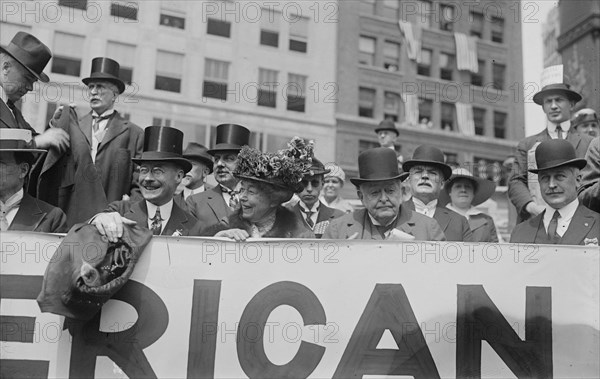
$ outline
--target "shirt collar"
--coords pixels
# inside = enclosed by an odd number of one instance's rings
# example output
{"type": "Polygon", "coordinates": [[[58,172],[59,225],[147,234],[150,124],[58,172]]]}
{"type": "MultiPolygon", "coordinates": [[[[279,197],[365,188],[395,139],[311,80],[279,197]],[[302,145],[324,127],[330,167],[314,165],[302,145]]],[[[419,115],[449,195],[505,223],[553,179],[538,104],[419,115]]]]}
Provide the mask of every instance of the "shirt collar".
{"type": "MultiPolygon", "coordinates": [[[[383,225],[379,222],[367,211],[367,213],[373,225],[377,226],[381,226],[383,225]]],[[[394,218],[394,219],[384,226],[388,226],[396,222],[398,215],[394,218]]]]}
{"type": "MultiPolygon", "coordinates": [[[[557,132],[556,133],[557,124],[550,122],[552,121],[546,120],[547,122],[547,128],[548,132],[552,134],[556,134],[557,132]]],[[[562,131],[565,133],[569,131],[571,124],[570,120],[567,120],[560,123],[562,131]]]]}
{"type": "Polygon", "coordinates": [[[298,204],[302,210],[303,212],[308,213],[306,212],[311,212],[315,213],[318,212],[320,203],[319,199],[318,201],[316,201],[312,208],[313,209],[308,209],[308,207],[301,201],[298,202],[298,204]]]}
{"type": "MultiPolygon", "coordinates": [[[[572,218],[576,210],[579,205],[578,199],[577,198],[562,208],[558,209],[559,214],[562,219],[568,219],[572,218]]],[[[546,205],[546,209],[544,215],[544,220],[546,224],[552,219],[555,209],[548,205],[546,205]]]]}
{"type": "Polygon", "coordinates": [[[2,87],[0,85],[0,98],[5,102],[3,103],[7,103],[8,101],[8,97],[6,93],[2,87]]]}
{"type": "Polygon", "coordinates": [[[4,204],[1,200],[0,203],[6,207],[11,206],[16,203],[21,201],[22,200],[24,195],[24,191],[22,187],[21,189],[14,194],[9,198],[8,198],[6,202],[4,204]]]}
{"type": "Polygon", "coordinates": [[[188,197],[195,194],[200,193],[205,191],[205,186],[203,183],[203,185],[193,190],[188,188],[187,187],[183,189],[184,194],[184,198],[187,199],[187,197],[188,197]]]}
{"type": "MultiPolygon", "coordinates": [[[[162,220],[166,222],[169,220],[172,212],[174,202],[172,198],[169,202],[161,206],[160,207],[160,212],[162,220]]],[[[153,204],[148,201],[146,201],[147,208],[148,214],[148,219],[152,219],[154,216],[158,207],[154,204],[153,204]]]]}
{"type": "Polygon", "coordinates": [[[450,203],[449,202],[446,206],[446,208],[447,208],[466,217],[476,215],[484,213],[472,206],[466,211],[466,212],[460,209],[455,207],[450,203]]]}
{"type": "Polygon", "coordinates": [[[116,110],[112,109],[113,108],[107,110],[100,115],[99,115],[94,111],[92,111],[92,117],[104,117],[112,115],[115,111],[116,110]]]}
{"type": "Polygon", "coordinates": [[[421,209],[425,209],[429,211],[434,211],[437,206],[438,201],[437,199],[433,200],[427,204],[425,204],[420,200],[413,196],[413,200],[415,207],[416,210],[421,209]]]}

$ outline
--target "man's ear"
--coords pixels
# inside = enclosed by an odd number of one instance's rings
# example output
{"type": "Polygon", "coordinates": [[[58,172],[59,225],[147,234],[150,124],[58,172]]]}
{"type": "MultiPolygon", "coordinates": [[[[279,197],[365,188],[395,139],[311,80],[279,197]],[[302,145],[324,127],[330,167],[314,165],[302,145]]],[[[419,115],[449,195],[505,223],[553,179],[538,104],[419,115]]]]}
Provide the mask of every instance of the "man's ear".
{"type": "Polygon", "coordinates": [[[357,190],[357,195],[360,201],[361,200],[362,202],[363,198],[363,195],[360,189],[358,187],[357,190]]]}
{"type": "Polygon", "coordinates": [[[28,175],[30,166],[29,163],[23,162],[19,164],[20,173],[19,174],[19,178],[21,179],[25,179],[27,176],[28,175]]]}

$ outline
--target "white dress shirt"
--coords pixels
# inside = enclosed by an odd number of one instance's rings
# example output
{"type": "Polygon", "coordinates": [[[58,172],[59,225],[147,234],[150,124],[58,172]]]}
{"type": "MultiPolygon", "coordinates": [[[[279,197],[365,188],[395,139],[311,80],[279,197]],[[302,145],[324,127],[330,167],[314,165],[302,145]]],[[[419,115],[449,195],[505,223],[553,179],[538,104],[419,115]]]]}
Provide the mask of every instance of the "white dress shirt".
{"type": "Polygon", "coordinates": [[[161,220],[162,218],[161,232],[163,231],[170,218],[172,211],[174,202],[172,198],[169,202],[159,207],[147,201],[146,202],[147,209],[148,213],[148,218],[147,222],[148,224],[148,229],[152,230],[152,220],[156,213],[156,209],[160,207],[161,220]]]}
{"type": "MultiPolygon", "coordinates": [[[[560,216],[557,221],[557,234],[562,237],[565,233],[568,228],[576,210],[579,204],[577,197],[576,199],[562,208],[558,210],[560,216]]],[[[546,205],[546,209],[543,218],[543,222],[547,234],[548,230],[549,224],[553,216],[556,209],[546,205]]]]}
{"type": "Polygon", "coordinates": [[[319,209],[320,201],[316,201],[312,208],[309,210],[307,206],[301,201],[299,201],[298,204],[301,209],[303,215],[303,219],[306,220],[306,215],[309,211],[313,212],[310,218],[313,223],[313,228],[312,226],[313,229],[317,222],[319,209]]]}
{"type": "Polygon", "coordinates": [[[438,201],[437,199],[432,201],[427,204],[425,204],[420,200],[414,197],[412,199],[415,206],[415,211],[428,217],[433,218],[434,214],[435,213],[438,201]]]}
{"type": "Polygon", "coordinates": [[[205,191],[205,185],[204,185],[192,190],[193,189],[184,188],[183,191],[184,200],[187,200],[188,197],[195,194],[200,193],[205,191]]]}
{"type": "MultiPolygon", "coordinates": [[[[3,207],[6,206],[11,206],[11,205],[21,201],[24,195],[24,192],[22,188],[14,194],[4,203],[1,200],[0,203],[3,207]]],[[[10,226],[19,209],[19,207],[15,207],[10,210],[5,216],[8,225],[10,226]]]]}
{"type": "MultiPolygon", "coordinates": [[[[98,130],[95,132],[93,128],[94,122],[93,118],[92,119],[92,133],[91,156],[94,163],[96,158],[98,147],[103,139],[106,132],[107,127],[110,120],[108,119],[100,120],[98,123],[98,130]]],[[[99,117],[104,117],[112,115],[114,113],[114,109],[109,109],[99,116],[99,117]]],[[[97,117],[99,115],[95,112],[93,112],[91,117],[97,117]]]]}
{"type": "MultiPolygon", "coordinates": [[[[557,124],[555,124],[547,120],[547,129],[549,134],[552,139],[558,139],[557,126],[557,124]]],[[[566,137],[571,125],[570,120],[568,120],[560,123],[560,127],[561,125],[563,139],[566,139],[566,137]]]]}

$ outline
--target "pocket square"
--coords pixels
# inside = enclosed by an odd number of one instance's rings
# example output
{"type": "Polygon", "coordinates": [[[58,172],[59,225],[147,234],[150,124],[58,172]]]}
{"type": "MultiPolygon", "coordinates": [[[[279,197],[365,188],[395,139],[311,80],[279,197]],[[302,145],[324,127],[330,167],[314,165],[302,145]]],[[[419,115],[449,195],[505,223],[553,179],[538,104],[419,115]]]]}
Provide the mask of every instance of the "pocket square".
{"type": "Polygon", "coordinates": [[[410,241],[414,240],[415,238],[414,236],[410,234],[395,228],[388,232],[386,239],[387,240],[410,241]]]}

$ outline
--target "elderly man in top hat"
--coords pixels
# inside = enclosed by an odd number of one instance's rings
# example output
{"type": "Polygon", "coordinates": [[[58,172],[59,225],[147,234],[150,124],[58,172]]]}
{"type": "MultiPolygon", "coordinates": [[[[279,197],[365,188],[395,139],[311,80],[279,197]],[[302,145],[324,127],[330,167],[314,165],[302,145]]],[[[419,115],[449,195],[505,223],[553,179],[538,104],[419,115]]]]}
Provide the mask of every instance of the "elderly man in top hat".
{"type": "Polygon", "coordinates": [[[324,174],[322,193],[319,199],[321,203],[328,207],[337,209],[343,212],[348,213],[354,210],[353,206],[346,200],[342,198],[340,193],[345,183],[345,173],[341,167],[334,163],[325,163],[325,169],[330,172],[324,174]]]}
{"type": "Polygon", "coordinates": [[[399,166],[399,169],[402,170],[403,157],[400,152],[396,151],[395,143],[399,135],[399,132],[395,125],[393,121],[389,119],[384,119],[386,120],[381,121],[375,131],[378,137],[378,141],[381,147],[389,148],[395,152],[399,166]]]}
{"type": "Polygon", "coordinates": [[[400,174],[397,164],[396,155],[389,149],[381,147],[367,150],[360,154],[358,159],[359,167],[359,177],[349,179],[357,188],[357,194],[365,207],[331,221],[323,236],[324,239],[349,239],[421,241],[440,241],[445,240],[445,236],[436,221],[412,211],[402,201],[401,181],[404,174],[400,174]]]}
{"type": "Polygon", "coordinates": [[[439,206],[438,200],[444,182],[450,178],[452,171],[450,167],[444,163],[444,156],[442,151],[432,146],[422,145],[415,150],[412,158],[403,163],[404,170],[409,173],[408,181],[412,194],[412,199],[407,202],[407,207],[421,214],[434,219],[438,222],[448,241],[454,241],[473,242],[473,234],[465,217],[447,208],[439,206]]]}
{"type": "Polygon", "coordinates": [[[48,77],[43,70],[52,56],[48,47],[32,35],[24,32],[18,32],[6,47],[0,46],[0,128],[16,128],[29,130],[35,135],[30,143],[32,148],[47,149],[54,148],[64,152],[69,146],[69,136],[64,130],[51,128],[40,135],[27,123],[16,104],[25,94],[33,89],[33,83],[38,80],[45,83],[50,82],[48,77]]]}
{"type": "Polygon", "coordinates": [[[312,165],[310,169],[311,174],[304,176],[302,180],[302,190],[295,193],[299,197],[299,201],[294,206],[290,208],[299,218],[303,220],[304,226],[312,231],[317,238],[321,238],[324,231],[332,220],[345,214],[337,209],[331,208],[321,203],[319,199],[319,195],[323,185],[323,178],[324,174],[328,174],[330,171],[326,169],[322,162],[313,157],[312,160],[312,165]]]}
{"type": "Polygon", "coordinates": [[[582,184],[578,191],[579,195],[579,199],[583,205],[596,212],[600,212],[600,137],[596,137],[591,143],[585,157],[587,164],[582,171],[582,184]]]}
{"type": "Polygon", "coordinates": [[[233,213],[239,203],[238,193],[239,187],[239,179],[233,175],[238,163],[238,154],[243,146],[249,144],[250,131],[243,126],[235,124],[222,124],[217,126],[216,135],[216,145],[207,152],[214,157],[214,176],[218,184],[212,189],[189,197],[186,202],[189,210],[199,221],[201,228],[216,224],[233,213]]]}
{"type": "Polygon", "coordinates": [[[150,229],[154,235],[171,235],[186,236],[195,225],[197,221],[195,217],[180,208],[173,200],[173,196],[178,185],[186,174],[191,168],[192,164],[182,156],[183,133],[176,128],[157,126],[150,126],[144,130],[144,149],[140,158],[134,158],[133,161],[140,166],[139,178],[142,200],[136,201],[130,199],[118,201],[111,203],[106,211],[95,216],[91,221],[102,235],[106,235],[110,242],[116,242],[123,234],[123,225],[138,225],[150,229]]]}
{"type": "Polygon", "coordinates": [[[536,169],[529,170],[537,174],[542,196],[547,205],[540,214],[516,226],[511,236],[511,243],[526,243],[598,246],[600,235],[600,214],[589,209],[580,204],[577,197],[577,188],[581,181],[580,170],[586,166],[586,159],[578,158],[572,145],[566,141],[553,139],[541,143],[535,153],[538,164],[536,169]]]}
{"type": "Polygon", "coordinates": [[[54,233],[61,233],[67,231],[66,217],[62,210],[35,198],[24,192],[23,187],[31,166],[35,159],[35,155],[46,151],[31,147],[32,131],[25,129],[8,129],[0,132],[0,231],[12,230],[54,233]]]}
{"type": "Polygon", "coordinates": [[[578,157],[582,158],[585,154],[592,138],[587,135],[581,134],[573,129],[570,122],[572,109],[582,98],[580,94],[572,90],[563,77],[563,83],[554,83],[546,85],[532,97],[534,102],[541,106],[547,118],[545,128],[539,133],[521,140],[517,147],[517,158],[518,168],[509,181],[508,196],[517,210],[518,222],[528,219],[541,213],[545,208],[539,192],[539,187],[534,175],[528,175],[528,169],[536,167],[535,150],[541,142],[553,139],[565,139],[574,147],[578,157]]]}
{"type": "Polygon", "coordinates": [[[571,126],[577,131],[582,134],[586,134],[592,137],[597,137],[599,134],[600,123],[596,111],[590,108],[585,108],[576,112],[571,120],[571,126]]]}

